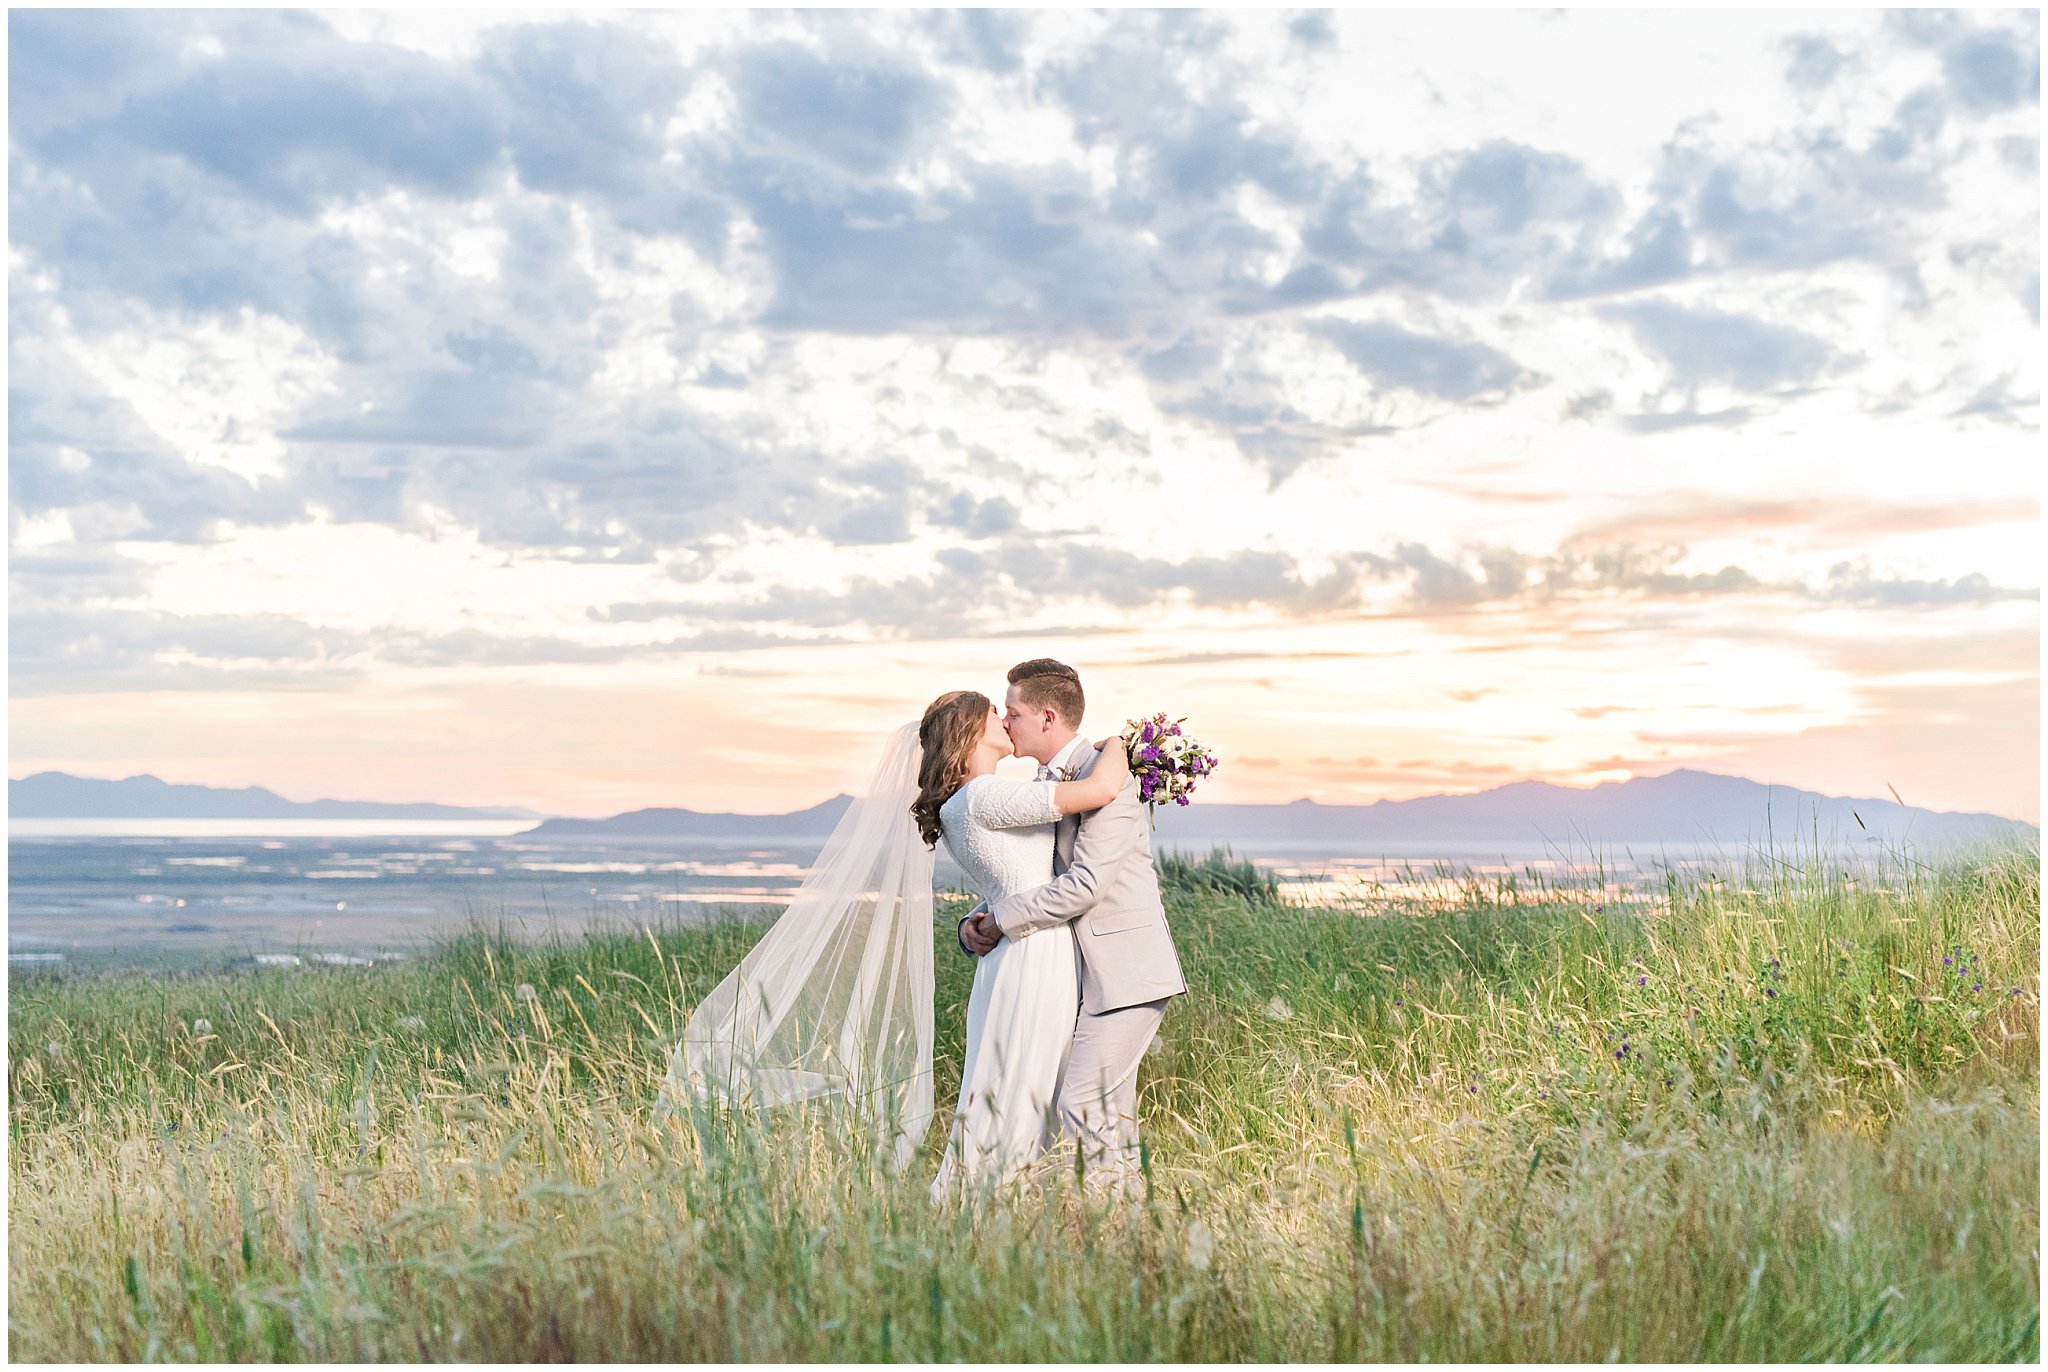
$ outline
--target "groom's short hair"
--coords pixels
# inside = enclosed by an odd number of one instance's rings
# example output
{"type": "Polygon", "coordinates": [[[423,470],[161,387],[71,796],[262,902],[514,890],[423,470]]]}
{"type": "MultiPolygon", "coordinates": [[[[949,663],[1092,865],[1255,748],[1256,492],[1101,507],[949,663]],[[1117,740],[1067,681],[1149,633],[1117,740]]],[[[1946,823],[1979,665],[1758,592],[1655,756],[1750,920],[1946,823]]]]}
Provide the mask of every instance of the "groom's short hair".
{"type": "Polygon", "coordinates": [[[1078,673],[1072,667],[1052,659],[1035,659],[1018,664],[1009,671],[1006,681],[1017,688],[1020,701],[1034,710],[1052,707],[1068,726],[1078,729],[1083,717],[1085,701],[1078,673]]]}

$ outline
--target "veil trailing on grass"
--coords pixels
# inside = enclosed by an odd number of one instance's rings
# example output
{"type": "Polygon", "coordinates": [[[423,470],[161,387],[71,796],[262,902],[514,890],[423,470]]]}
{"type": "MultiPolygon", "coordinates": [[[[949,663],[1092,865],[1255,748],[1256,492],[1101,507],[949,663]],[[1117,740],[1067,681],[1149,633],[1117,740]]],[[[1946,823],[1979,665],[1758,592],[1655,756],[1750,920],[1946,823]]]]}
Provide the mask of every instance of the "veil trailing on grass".
{"type": "Polygon", "coordinates": [[[923,843],[911,814],[920,758],[919,725],[913,721],[892,733],[866,788],[851,804],[785,912],[732,972],[694,1009],[667,1072],[671,1089],[740,1106],[768,1106],[843,1097],[876,1125],[899,1169],[910,1161],[933,1114],[933,850],[923,843]]]}

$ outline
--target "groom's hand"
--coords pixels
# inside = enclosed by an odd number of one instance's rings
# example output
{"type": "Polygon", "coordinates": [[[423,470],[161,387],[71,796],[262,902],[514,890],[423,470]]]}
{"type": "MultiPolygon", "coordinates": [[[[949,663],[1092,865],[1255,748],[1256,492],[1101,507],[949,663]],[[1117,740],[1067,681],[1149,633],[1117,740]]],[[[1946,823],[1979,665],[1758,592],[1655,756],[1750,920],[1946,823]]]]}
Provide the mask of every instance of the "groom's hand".
{"type": "Polygon", "coordinates": [[[976,957],[984,956],[991,952],[1002,937],[1002,931],[990,914],[980,913],[970,917],[961,924],[960,941],[976,957]]]}

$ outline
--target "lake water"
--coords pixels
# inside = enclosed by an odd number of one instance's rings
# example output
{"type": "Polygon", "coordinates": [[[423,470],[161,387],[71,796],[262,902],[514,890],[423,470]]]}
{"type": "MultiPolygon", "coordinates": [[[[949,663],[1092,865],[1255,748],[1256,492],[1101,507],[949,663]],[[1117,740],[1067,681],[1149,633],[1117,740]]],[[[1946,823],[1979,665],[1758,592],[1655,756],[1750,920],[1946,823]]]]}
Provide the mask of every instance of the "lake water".
{"type": "MultiPolygon", "coordinates": [[[[822,843],[668,840],[550,842],[519,836],[527,821],[78,821],[11,821],[8,935],[10,966],[20,969],[135,959],[176,962],[190,956],[234,953],[281,961],[384,959],[418,952],[433,938],[479,920],[527,935],[706,918],[718,910],[755,910],[771,918],[800,884],[822,843]]],[[[1381,845],[1344,851],[1340,845],[1268,843],[1237,850],[1276,876],[1295,899],[1341,903],[1448,898],[1457,879],[1565,884],[1618,899],[1661,886],[1665,872],[1698,873],[1740,867],[1740,858],[1697,848],[1566,853],[1533,845],[1381,845]]],[[[965,889],[964,878],[941,848],[935,876],[941,889],[965,889]]]]}

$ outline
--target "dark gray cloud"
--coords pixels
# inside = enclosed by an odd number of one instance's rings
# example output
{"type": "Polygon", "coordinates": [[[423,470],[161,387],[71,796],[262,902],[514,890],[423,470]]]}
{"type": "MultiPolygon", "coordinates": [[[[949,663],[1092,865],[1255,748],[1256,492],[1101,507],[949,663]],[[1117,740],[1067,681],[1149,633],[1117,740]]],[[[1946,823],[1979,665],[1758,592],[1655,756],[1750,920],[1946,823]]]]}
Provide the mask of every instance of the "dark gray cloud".
{"type": "Polygon", "coordinates": [[[1456,342],[1417,333],[1386,322],[1325,319],[1306,324],[1307,331],[1332,342],[1356,368],[1383,385],[1403,388],[1421,395],[1461,402],[1501,398],[1530,378],[1528,373],[1505,354],[1478,342],[1456,342]]]}
{"type": "Polygon", "coordinates": [[[1628,327],[1638,342],[1665,361],[1677,383],[1687,386],[1719,381],[1743,390],[1762,392],[1815,379],[1836,359],[1831,348],[1817,336],[1743,315],[1703,309],[1689,309],[1664,301],[1648,301],[1603,307],[1599,313],[1628,327]]]}

